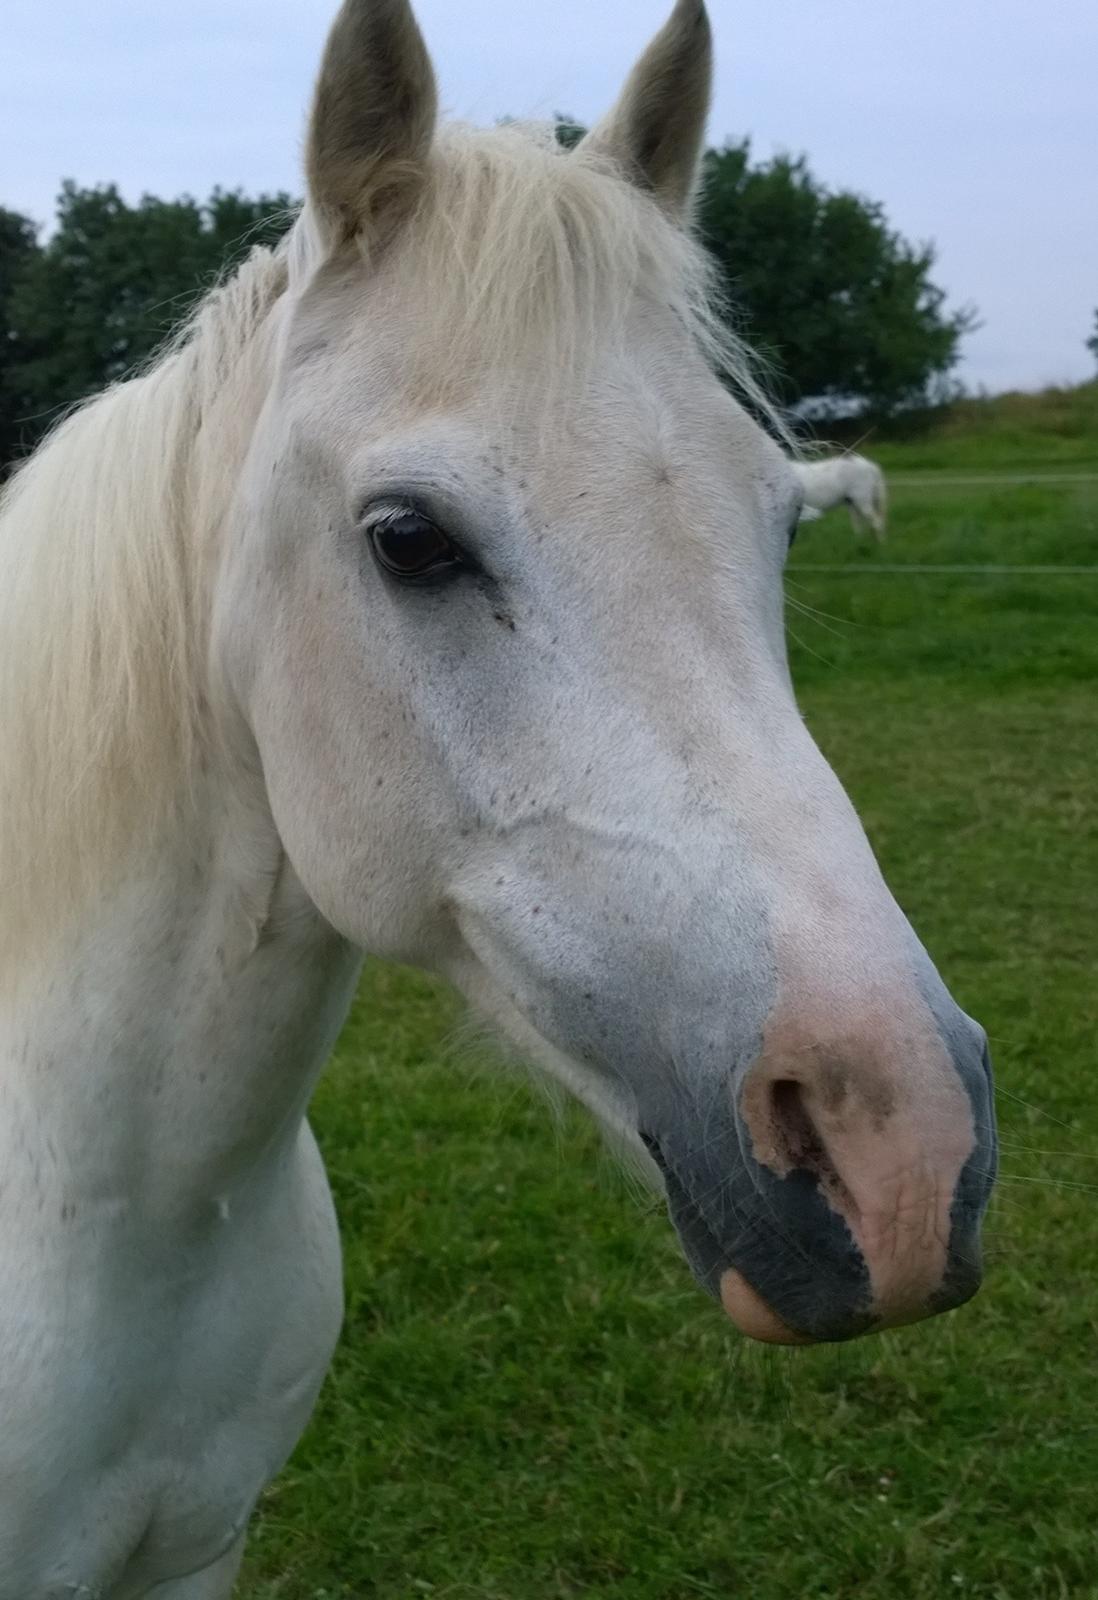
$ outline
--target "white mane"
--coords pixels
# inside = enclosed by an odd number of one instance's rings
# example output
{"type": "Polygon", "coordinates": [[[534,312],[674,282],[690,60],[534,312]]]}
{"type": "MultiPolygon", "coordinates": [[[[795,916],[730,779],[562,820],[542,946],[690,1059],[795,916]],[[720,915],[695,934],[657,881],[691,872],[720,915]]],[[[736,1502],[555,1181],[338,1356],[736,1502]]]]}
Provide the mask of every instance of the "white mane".
{"type": "MultiPolygon", "coordinates": [[[[223,514],[271,373],[260,331],[287,286],[296,290],[318,264],[313,221],[307,209],[282,248],[256,251],[231,279],[214,290],[150,369],[87,403],[64,422],[16,475],[0,507],[0,984],[18,952],[62,924],[68,912],[188,800],[191,768],[203,736],[209,576],[223,514]]],[[[618,325],[636,292],[675,310],[690,338],[778,433],[784,434],[713,294],[713,268],[703,250],[615,171],[561,151],[551,132],[511,126],[489,131],[443,128],[417,209],[408,222],[406,290],[422,307],[409,357],[409,380],[441,397],[485,370],[506,370],[535,344],[551,350],[552,383],[559,389],[618,325]]]]}
{"type": "Polygon", "coordinates": [[[603,353],[616,332],[623,332],[634,295],[673,310],[706,359],[777,432],[784,431],[755,376],[754,359],[733,330],[717,286],[714,262],[690,235],[664,214],[609,161],[562,150],[551,125],[510,124],[488,131],[450,124],[438,134],[428,181],[408,226],[410,248],[401,255],[402,280],[423,312],[412,357],[423,369],[422,377],[440,392],[467,384],[477,372],[506,373],[521,367],[533,351],[546,382],[574,390],[593,351],[603,353]],[[550,373],[543,358],[547,347],[553,356],[550,373]]]}
{"type": "Polygon", "coordinates": [[[138,846],[172,806],[183,806],[201,720],[205,637],[204,579],[217,513],[227,498],[232,461],[202,436],[203,419],[215,397],[245,380],[252,337],[287,281],[284,261],[259,249],[225,285],[212,291],[151,369],[106,391],[66,419],[16,474],[0,503],[0,984],[13,954],[57,924],[127,847],[138,846]]]}

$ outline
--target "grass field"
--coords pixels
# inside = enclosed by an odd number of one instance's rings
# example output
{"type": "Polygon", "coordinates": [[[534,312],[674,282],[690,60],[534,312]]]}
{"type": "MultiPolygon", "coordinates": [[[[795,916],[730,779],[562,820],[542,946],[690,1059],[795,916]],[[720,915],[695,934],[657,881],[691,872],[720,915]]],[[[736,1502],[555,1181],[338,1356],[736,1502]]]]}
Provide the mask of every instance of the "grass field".
{"type": "MultiPolygon", "coordinates": [[[[311,1432],[261,1509],[241,1591],[246,1600],[415,1600],[561,1600],[578,1595],[618,1600],[937,1600],[952,1594],[998,1600],[1098,1597],[1098,1001],[1094,936],[1098,897],[1098,576],[798,572],[799,563],[1098,565],[1098,483],[948,486],[925,478],[895,492],[891,542],[883,554],[855,542],[843,514],[808,527],[788,570],[793,663],[808,721],[857,802],[892,884],[961,1002],[988,1026],[1000,1078],[1004,1176],[989,1224],[989,1281],[978,1300],[950,1318],[855,1345],[792,1353],[746,1346],[693,1287],[659,1206],[639,1201],[613,1172],[578,1114],[558,1128],[522,1080],[469,1071],[451,1047],[460,1012],[453,999],[419,976],[373,966],[314,1111],[342,1211],[350,1305],[341,1349],[311,1432]]],[[[961,433],[883,452],[895,473],[1007,469],[1020,453],[961,433]]],[[[1031,445],[1025,466],[1070,461],[1098,472],[1098,425],[1089,456],[1031,445]]]]}
{"type": "Polygon", "coordinates": [[[914,469],[972,469],[1013,473],[1034,468],[1062,471],[1083,468],[1098,470],[1098,381],[1069,388],[1052,388],[1036,393],[1008,393],[990,398],[965,400],[920,420],[915,430],[901,419],[886,427],[866,429],[856,422],[841,429],[843,445],[854,446],[865,436],[867,451],[887,469],[906,473],[914,469]]]}

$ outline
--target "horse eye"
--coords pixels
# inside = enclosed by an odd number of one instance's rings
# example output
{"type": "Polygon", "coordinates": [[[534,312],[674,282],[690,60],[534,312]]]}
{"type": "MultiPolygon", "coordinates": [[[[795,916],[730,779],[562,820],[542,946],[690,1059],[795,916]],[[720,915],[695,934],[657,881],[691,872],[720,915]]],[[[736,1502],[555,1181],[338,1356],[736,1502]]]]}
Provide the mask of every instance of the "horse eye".
{"type": "Polygon", "coordinates": [[[412,507],[383,512],[366,528],[375,558],[384,569],[399,580],[412,581],[441,577],[456,570],[462,563],[461,555],[444,531],[412,507]]]}

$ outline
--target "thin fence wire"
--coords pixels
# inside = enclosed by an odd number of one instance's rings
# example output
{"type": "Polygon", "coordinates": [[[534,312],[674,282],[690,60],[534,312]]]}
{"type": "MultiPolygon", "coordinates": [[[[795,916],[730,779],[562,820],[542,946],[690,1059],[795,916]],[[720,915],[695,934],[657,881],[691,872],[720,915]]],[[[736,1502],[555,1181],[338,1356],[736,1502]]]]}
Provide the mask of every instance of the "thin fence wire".
{"type": "Polygon", "coordinates": [[[978,473],[958,474],[931,468],[917,474],[888,474],[889,487],[906,489],[956,487],[1006,487],[1053,484],[1098,483],[1098,471],[1030,472],[995,474],[978,473]]]}
{"type": "Polygon", "coordinates": [[[1007,576],[1098,576],[1098,565],[964,565],[900,563],[871,563],[819,564],[799,562],[788,568],[787,576],[791,578],[808,573],[842,575],[890,575],[901,574],[919,576],[930,575],[1007,576]]]}

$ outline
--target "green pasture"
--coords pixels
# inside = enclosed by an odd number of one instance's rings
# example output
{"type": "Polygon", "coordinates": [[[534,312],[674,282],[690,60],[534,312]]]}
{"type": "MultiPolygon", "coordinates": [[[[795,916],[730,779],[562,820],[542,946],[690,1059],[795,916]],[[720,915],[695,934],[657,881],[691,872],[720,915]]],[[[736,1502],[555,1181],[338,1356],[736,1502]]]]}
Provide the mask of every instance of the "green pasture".
{"type": "MultiPolygon", "coordinates": [[[[314,1110],[342,1214],[349,1308],[340,1352],[313,1426],[289,1468],[262,1503],[240,1590],[245,1600],[572,1600],[844,1600],[1039,1600],[1098,1596],[1098,743],[1098,574],[919,574],[881,570],[899,564],[1098,567],[1098,481],[959,485],[945,473],[1010,471],[1011,451],[961,434],[881,452],[897,477],[890,542],[882,552],[855,539],[842,512],[806,528],[787,574],[794,669],[808,722],[855,799],[892,884],[961,1002],[989,1028],[999,1077],[1004,1176],[988,1227],[989,1280],[975,1303],[933,1323],[852,1345],[797,1353],[748,1347],[692,1285],[660,1206],[631,1192],[578,1113],[559,1122],[521,1075],[471,1066],[457,1002],[421,976],[373,965],[314,1110]],[[806,570],[855,563],[859,573],[806,570]]],[[[1098,424],[1089,453],[1033,446],[1024,464],[1098,471],[1098,424]]]]}

